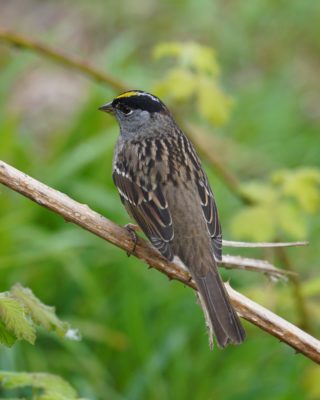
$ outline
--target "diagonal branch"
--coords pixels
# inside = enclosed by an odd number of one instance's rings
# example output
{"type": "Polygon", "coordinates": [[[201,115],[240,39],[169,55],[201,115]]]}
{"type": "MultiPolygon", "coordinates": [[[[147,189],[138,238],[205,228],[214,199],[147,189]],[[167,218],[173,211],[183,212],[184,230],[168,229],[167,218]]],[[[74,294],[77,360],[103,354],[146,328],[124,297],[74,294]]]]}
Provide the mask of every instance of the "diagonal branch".
{"type": "Polygon", "coordinates": [[[20,35],[6,29],[0,28],[0,40],[4,41],[19,48],[31,50],[65,66],[73,68],[81,72],[91,78],[101,83],[105,83],[117,90],[124,91],[128,89],[127,85],[116,78],[96,68],[78,57],[67,54],[62,51],[49,46],[39,41],[30,38],[24,35],[20,35]]]}
{"type": "MultiPolygon", "coordinates": [[[[10,188],[36,202],[40,205],[49,209],[67,220],[76,224],[126,251],[132,250],[132,238],[128,231],[93,211],[86,205],[78,203],[66,195],[43,184],[0,160],[0,182],[10,188]]],[[[242,317],[294,348],[298,352],[303,354],[315,362],[320,364],[320,341],[311,336],[278,316],[232,289],[228,284],[226,286],[233,305],[242,317]]],[[[186,271],[181,270],[176,264],[167,262],[149,243],[139,237],[134,255],[166,275],[171,279],[175,279],[196,290],[195,285],[186,271]]]]}

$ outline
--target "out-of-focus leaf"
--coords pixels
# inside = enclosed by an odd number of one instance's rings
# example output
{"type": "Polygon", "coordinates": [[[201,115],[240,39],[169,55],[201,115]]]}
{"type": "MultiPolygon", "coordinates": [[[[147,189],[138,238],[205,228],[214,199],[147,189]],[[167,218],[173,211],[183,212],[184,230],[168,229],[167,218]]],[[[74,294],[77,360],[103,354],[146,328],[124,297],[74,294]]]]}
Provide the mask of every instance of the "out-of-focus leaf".
{"type": "Polygon", "coordinates": [[[194,68],[196,71],[207,74],[210,74],[214,76],[218,76],[219,72],[219,67],[216,59],[216,55],[213,49],[209,47],[198,44],[199,43],[191,42],[182,43],[176,42],[159,43],[154,49],[153,54],[156,60],[157,59],[170,56],[178,58],[178,62],[182,65],[190,68],[194,68]]]}
{"type": "Polygon", "coordinates": [[[18,284],[16,284],[11,290],[12,296],[24,304],[33,321],[37,324],[42,326],[48,331],[54,331],[60,336],[65,336],[69,328],[70,328],[68,323],[62,321],[56,316],[54,307],[48,306],[42,303],[33,293],[29,288],[25,288],[18,284]]]}
{"type": "Polygon", "coordinates": [[[315,213],[320,207],[320,170],[315,168],[301,168],[294,171],[282,170],[275,172],[272,177],[274,182],[281,185],[281,189],[284,195],[290,196],[294,197],[305,211],[311,214],[315,213]]]}
{"type": "Polygon", "coordinates": [[[221,125],[225,123],[229,118],[232,104],[233,104],[233,100],[220,89],[217,82],[211,78],[205,77],[201,77],[197,79],[196,91],[197,93],[197,101],[198,107],[200,114],[210,122],[217,125],[221,125]]]}
{"type": "Polygon", "coordinates": [[[190,99],[196,97],[197,110],[200,115],[211,123],[217,125],[221,125],[227,121],[229,117],[231,107],[233,102],[230,96],[226,95],[220,87],[218,81],[219,69],[214,49],[191,42],[187,43],[170,42],[172,43],[162,43],[155,47],[154,51],[154,55],[156,59],[169,56],[176,58],[176,66],[168,70],[163,79],[155,85],[154,90],[160,97],[170,97],[178,101],[185,101],[190,99]]]}
{"type": "Polygon", "coordinates": [[[164,57],[167,56],[172,56],[176,57],[180,56],[181,52],[181,43],[175,42],[162,42],[155,46],[153,50],[153,56],[155,59],[159,59],[164,57]]]}
{"type": "Polygon", "coordinates": [[[302,285],[302,289],[303,295],[308,297],[320,295],[320,276],[316,277],[313,277],[307,281],[304,281],[302,285]]]}
{"type": "Polygon", "coordinates": [[[234,237],[256,241],[268,241],[272,239],[275,235],[276,231],[273,217],[269,208],[261,205],[257,206],[247,207],[241,210],[233,219],[231,223],[231,230],[234,237]]]}
{"type": "Polygon", "coordinates": [[[303,379],[304,386],[309,399],[312,400],[316,400],[320,398],[320,384],[319,386],[320,378],[320,370],[318,366],[312,365],[307,368],[304,374],[303,379]]]}
{"type": "MultiPolygon", "coordinates": [[[[32,344],[34,344],[36,336],[34,327],[27,318],[26,311],[23,305],[17,300],[13,298],[9,297],[9,293],[0,294],[0,317],[7,331],[13,334],[17,339],[21,340],[23,339],[27,341],[32,344]]],[[[9,337],[9,344],[11,341],[9,337]]]]}
{"type": "Polygon", "coordinates": [[[306,219],[304,217],[300,208],[294,204],[284,201],[280,202],[275,210],[277,218],[277,222],[279,226],[282,230],[296,239],[303,239],[306,237],[307,231],[306,219]]]}
{"type": "Polygon", "coordinates": [[[8,347],[10,347],[16,342],[17,338],[15,335],[7,330],[4,323],[0,320],[0,343],[8,347]]]}
{"type": "Polygon", "coordinates": [[[47,392],[38,396],[38,400],[65,400],[74,399],[74,397],[68,397],[56,392],[49,391],[47,392]]]}
{"type": "Polygon", "coordinates": [[[174,68],[168,72],[164,80],[155,85],[154,92],[160,97],[171,97],[178,101],[184,101],[191,97],[194,92],[195,88],[195,78],[193,74],[189,71],[185,69],[181,68],[174,68]]]}
{"type": "Polygon", "coordinates": [[[254,202],[261,203],[269,204],[274,203],[277,199],[278,195],[276,189],[269,184],[256,181],[252,181],[252,182],[245,183],[241,185],[241,188],[242,192],[252,199],[254,202]]]}
{"type": "MultiPolygon", "coordinates": [[[[284,233],[295,239],[304,239],[307,234],[307,221],[305,212],[307,207],[302,207],[302,201],[310,206],[315,207],[315,202],[319,201],[317,190],[314,185],[312,187],[309,180],[311,177],[314,184],[317,180],[317,174],[313,171],[293,171],[282,170],[273,173],[268,181],[264,183],[253,181],[241,185],[242,192],[253,201],[254,205],[246,207],[244,215],[252,219],[252,226],[253,232],[250,238],[257,240],[258,236],[254,227],[262,222],[267,231],[265,240],[269,240],[274,239],[274,236],[269,236],[272,231],[273,235],[284,233]],[[304,184],[305,188],[301,196],[301,189],[304,184]],[[299,192],[300,201],[295,201],[299,192]],[[257,216],[256,222],[251,216],[257,216]],[[267,213],[270,217],[267,223],[267,213]],[[303,196],[308,196],[308,200],[303,196]]],[[[237,214],[232,222],[233,232],[237,232],[239,238],[242,237],[240,233],[245,233],[245,237],[249,237],[247,230],[249,228],[237,227],[235,225],[240,217],[240,225],[243,221],[243,213],[241,210],[239,218],[237,214]]]]}
{"type": "Polygon", "coordinates": [[[40,389],[44,391],[38,398],[43,399],[67,399],[78,399],[77,393],[73,387],[67,382],[59,376],[50,374],[42,373],[24,373],[6,372],[0,371],[0,381],[2,386],[7,389],[12,389],[26,387],[31,387],[35,389],[40,389]]]}

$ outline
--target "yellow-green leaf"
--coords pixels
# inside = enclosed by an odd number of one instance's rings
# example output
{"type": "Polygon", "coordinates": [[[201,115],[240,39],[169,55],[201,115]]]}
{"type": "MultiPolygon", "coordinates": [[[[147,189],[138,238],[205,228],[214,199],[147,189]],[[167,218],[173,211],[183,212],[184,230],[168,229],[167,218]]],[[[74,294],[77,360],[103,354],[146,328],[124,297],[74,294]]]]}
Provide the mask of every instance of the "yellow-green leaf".
{"type": "Polygon", "coordinates": [[[162,42],[158,44],[153,48],[153,57],[158,60],[158,59],[169,56],[177,57],[181,55],[182,50],[182,46],[181,43],[177,42],[162,42]]]}
{"type": "Polygon", "coordinates": [[[11,295],[25,305],[25,307],[30,316],[35,323],[42,326],[48,331],[54,331],[63,337],[67,332],[69,328],[69,324],[60,320],[56,315],[54,307],[51,307],[44,304],[37,298],[29,288],[25,288],[18,284],[16,284],[11,290],[11,295]]]}
{"type": "Polygon", "coordinates": [[[23,339],[33,344],[36,338],[35,329],[32,323],[27,318],[26,314],[25,309],[21,303],[17,300],[9,297],[8,293],[0,293],[0,318],[4,325],[7,330],[15,335],[18,340],[23,339]]]}
{"type": "Polygon", "coordinates": [[[75,390],[70,384],[60,377],[56,375],[49,374],[43,373],[26,373],[6,372],[0,371],[0,381],[3,387],[7,389],[12,389],[30,386],[31,387],[37,389],[41,389],[44,391],[43,396],[46,395],[52,396],[50,397],[43,397],[49,399],[79,399],[75,390]]]}
{"type": "Polygon", "coordinates": [[[277,218],[277,224],[285,233],[289,234],[292,238],[297,239],[305,239],[307,234],[307,228],[306,221],[299,206],[286,201],[282,201],[274,210],[275,214],[277,218]]]}
{"type": "Polygon", "coordinates": [[[220,89],[216,81],[211,78],[205,77],[198,77],[196,85],[197,100],[197,104],[200,114],[210,122],[216,125],[221,125],[225,123],[229,118],[230,113],[233,100],[220,89]]]}
{"type": "Polygon", "coordinates": [[[232,219],[231,224],[231,229],[232,233],[235,238],[252,240],[255,241],[269,241],[273,239],[275,235],[276,229],[274,219],[271,211],[268,207],[262,206],[253,206],[244,208],[232,219]]]}
{"type": "Polygon", "coordinates": [[[241,190],[247,197],[251,198],[254,202],[268,204],[276,203],[278,196],[277,190],[271,184],[258,182],[259,181],[250,181],[252,182],[245,183],[241,185],[241,190]]]}
{"type": "Polygon", "coordinates": [[[302,208],[308,213],[312,214],[316,212],[320,209],[320,170],[316,168],[301,168],[293,171],[285,170],[281,170],[274,173],[272,177],[274,182],[280,186],[282,191],[285,196],[289,196],[295,198],[302,208]]]}
{"type": "Polygon", "coordinates": [[[154,88],[154,92],[160,97],[170,97],[178,101],[182,101],[186,100],[191,97],[194,92],[195,88],[195,83],[194,74],[187,70],[182,68],[174,68],[169,71],[164,80],[156,84],[154,88]]]}
{"type": "Polygon", "coordinates": [[[193,69],[198,72],[214,76],[218,76],[219,72],[219,68],[214,50],[210,47],[204,46],[194,42],[187,42],[183,43],[177,42],[169,42],[165,43],[161,43],[156,46],[153,51],[153,56],[157,59],[165,57],[173,57],[177,58],[179,64],[185,67],[193,69]]]}

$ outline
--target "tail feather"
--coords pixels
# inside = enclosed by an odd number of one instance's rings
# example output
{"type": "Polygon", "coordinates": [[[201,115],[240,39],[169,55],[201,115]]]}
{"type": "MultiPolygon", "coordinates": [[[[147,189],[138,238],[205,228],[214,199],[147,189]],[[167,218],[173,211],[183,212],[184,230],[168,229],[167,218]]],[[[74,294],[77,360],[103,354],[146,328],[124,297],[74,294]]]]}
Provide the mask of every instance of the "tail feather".
{"type": "Polygon", "coordinates": [[[245,332],[237,315],[230,302],[230,300],[223,283],[216,268],[210,268],[207,272],[206,276],[197,276],[196,274],[192,274],[198,288],[200,303],[203,309],[209,330],[210,337],[209,339],[211,348],[213,344],[212,339],[212,335],[214,335],[217,341],[218,346],[222,348],[226,347],[230,343],[235,344],[239,344],[243,342],[245,338],[245,332]]]}

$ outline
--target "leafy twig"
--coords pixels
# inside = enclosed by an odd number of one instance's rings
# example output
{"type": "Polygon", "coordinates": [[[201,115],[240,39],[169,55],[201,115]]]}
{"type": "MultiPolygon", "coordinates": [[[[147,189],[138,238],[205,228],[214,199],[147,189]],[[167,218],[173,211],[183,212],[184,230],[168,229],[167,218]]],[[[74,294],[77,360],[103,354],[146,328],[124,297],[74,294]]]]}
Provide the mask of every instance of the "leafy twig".
{"type": "MultiPolygon", "coordinates": [[[[78,203],[66,195],[34,179],[0,160],[0,182],[5,185],[58,214],[67,220],[78,225],[126,251],[132,250],[132,239],[128,231],[93,211],[86,205],[78,203]]],[[[225,285],[235,308],[245,319],[286,343],[315,362],[320,363],[320,342],[308,334],[232,289],[229,285],[225,285]]],[[[195,282],[191,281],[188,273],[180,269],[177,265],[168,262],[157,253],[145,240],[138,238],[137,244],[134,255],[168,276],[169,278],[178,280],[196,290],[195,282]]]]}

